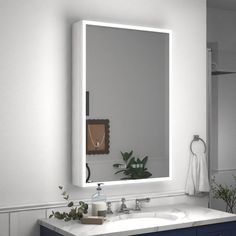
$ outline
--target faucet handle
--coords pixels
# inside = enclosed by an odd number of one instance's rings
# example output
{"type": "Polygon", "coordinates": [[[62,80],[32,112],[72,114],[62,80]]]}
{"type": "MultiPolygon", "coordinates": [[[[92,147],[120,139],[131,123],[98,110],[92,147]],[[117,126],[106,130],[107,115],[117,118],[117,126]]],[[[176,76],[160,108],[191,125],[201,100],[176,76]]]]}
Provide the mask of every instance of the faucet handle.
{"type": "Polygon", "coordinates": [[[126,199],[125,198],[121,198],[121,209],[127,208],[126,203],[125,205],[126,199]]]}
{"type": "Polygon", "coordinates": [[[107,209],[106,213],[109,214],[113,214],[113,211],[111,209],[111,202],[109,202],[111,201],[107,202],[107,209]]]}
{"type": "Polygon", "coordinates": [[[141,209],[141,203],[144,202],[150,202],[150,198],[148,196],[147,198],[143,198],[137,199],[135,201],[135,209],[136,211],[140,211],[141,209]]]}
{"type": "Polygon", "coordinates": [[[146,198],[142,198],[136,199],[136,201],[143,202],[150,202],[151,199],[148,197],[146,198]]]}
{"type": "Polygon", "coordinates": [[[119,212],[124,212],[127,208],[126,203],[125,205],[126,199],[125,198],[121,198],[121,204],[119,212]]]}
{"type": "Polygon", "coordinates": [[[133,210],[137,211],[140,211],[141,209],[140,203],[139,199],[136,199],[135,202],[135,209],[133,210]]]}

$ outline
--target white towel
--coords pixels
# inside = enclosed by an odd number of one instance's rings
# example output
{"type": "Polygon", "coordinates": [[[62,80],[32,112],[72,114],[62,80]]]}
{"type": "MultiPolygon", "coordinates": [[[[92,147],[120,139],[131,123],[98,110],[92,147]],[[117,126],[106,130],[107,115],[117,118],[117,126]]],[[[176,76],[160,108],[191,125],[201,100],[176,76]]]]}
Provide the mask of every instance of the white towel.
{"type": "Polygon", "coordinates": [[[203,152],[203,154],[193,155],[191,152],[190,157],[190,159],[188,172],[187,177],[186,186],[185,190],[186,194],[194,196],[200,196],[204,194],[205,193],[209,192],[210,188],[209,184],[208,173],[206,158],[206,156],[203,152]]]}

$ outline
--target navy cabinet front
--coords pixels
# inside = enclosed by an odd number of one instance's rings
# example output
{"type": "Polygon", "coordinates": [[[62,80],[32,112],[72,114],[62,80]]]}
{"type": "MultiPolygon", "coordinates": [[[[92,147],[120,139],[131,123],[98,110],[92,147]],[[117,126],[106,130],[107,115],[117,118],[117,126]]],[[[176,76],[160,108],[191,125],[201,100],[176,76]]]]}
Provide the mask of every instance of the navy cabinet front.
{"type": "Polygon", "coordinates": [[[40,236],[64,236],[58,233],[43,226],[40,226],[40,236]]]}
{"type": "MultiPolygon", "coordinates": [[[[184,229],[180,229],[168,231],[157,232],[153,233],[143,234],[142,233],[141,236],[169,236],[197,236],[196,229],[194,228],[188,228],[184,229]]],[[[140,233],[139,235],[137,236],[140,236],[140,233]]]]}
{"type": "MultiPolygon", "coordinates": [[[[189,228],[172,230],[152,233],[142,234],[138,234],[138,236],[236,236],[236,222],[229,222],[225,223],[215,224],[195,227],[189,228]]],[[[40,236],[64,236],[60,234],[45,227],[41,226],[40,229],[40,236]]]]}
{"type": "Polygon", "coordinates": [[[229,223],[225,223],[210,225],[208,225],[200,227],[197,228],[197,236],[236,236],[236,222],[227,222],[229,223]]]}

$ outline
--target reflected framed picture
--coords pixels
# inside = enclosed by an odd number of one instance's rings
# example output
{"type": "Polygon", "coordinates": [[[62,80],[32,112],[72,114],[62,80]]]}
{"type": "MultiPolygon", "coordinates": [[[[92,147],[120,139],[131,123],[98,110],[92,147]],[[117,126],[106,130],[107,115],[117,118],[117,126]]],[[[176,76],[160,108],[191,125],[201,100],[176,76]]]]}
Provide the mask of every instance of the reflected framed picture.
{"type": "Polygon", "coordinates": [[[89,119],[87,120],[86,121],[86,154],[90,155],[103,154],[107,154],[109,153],[110,133],[110,129],[109,120],[107,119],[89,119]]]}

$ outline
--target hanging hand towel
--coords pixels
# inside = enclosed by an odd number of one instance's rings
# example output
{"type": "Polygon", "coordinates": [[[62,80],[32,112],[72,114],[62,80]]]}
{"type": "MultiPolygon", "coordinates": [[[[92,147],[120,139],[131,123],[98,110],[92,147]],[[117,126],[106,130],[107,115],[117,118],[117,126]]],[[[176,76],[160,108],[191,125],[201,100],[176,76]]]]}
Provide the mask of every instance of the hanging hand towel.
{"type": "Polygon", "coordinates": [[[197,156],[199,164],[199,174],[198,179],[199,177],[198,184],[196,191],[199,193],[206,193],[210,191],[209,181],[208,176],[208,171],[206,159],[207,159],[205,154],[203,153],[204,154],[200,154],[197,156]]]}
{"type": "Polygon", "coordinates": [[[197,165],[196,156],[191,153],[190,155],[189,164],[188,172],[187,177],[185,190],[186,194],[191,195],[195,195],[196,176],[197,165]]]}
{"type": "Polygon", "coordinates": [[[195,155],[191,153],[190,155],[190,159],[188,172],[187,177],[185,190],[186,194],[193,196],[200,196],[205,193],[209,192],[210,188],[209,186],[208,173],[206,160],[206,156],[205,154],[201,154],[195,155]]]}

